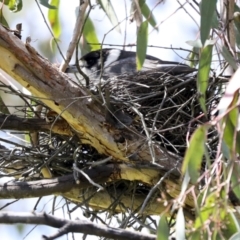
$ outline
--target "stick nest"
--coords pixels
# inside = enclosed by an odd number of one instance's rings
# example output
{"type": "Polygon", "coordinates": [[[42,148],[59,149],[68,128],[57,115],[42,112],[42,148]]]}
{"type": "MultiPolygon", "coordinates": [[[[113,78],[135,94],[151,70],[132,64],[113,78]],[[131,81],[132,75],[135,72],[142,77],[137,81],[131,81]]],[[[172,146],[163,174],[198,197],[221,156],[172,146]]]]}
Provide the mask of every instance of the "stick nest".
{"type": "MultiPolygon", "coordinates": [[[[184,155],[186,148],[186,139],[188,139],[198,125],[207,122],[211,117],[211,113],[218,103],[222,89],[223,83],[227,79],[219,78],[210,78],[206,96],[206,104],[207,114],[204,114],[199,102],[200,95],[197,90],[197,74],[183,74],[175,76],[163,73],[148,71],[150,72],[139,72],[134,75],[123,75],[106,82],[103,89],[110,93],[111,104],[114,105],[115,117],[120,119],[125,125],[132,124],[141,133],[151,137],[155,141],[159,143],[170,151],[182,156],[184,155]],[[125,117],[119,114],[120,111],[125,113],[125,117]],[[128,120],[130,115],[131,121],[128,120]]],[[[213,158],[216,147],[217,141],[217,134],[213,128],[209,133],[209,144],[208,146],[210,154],[213,158]]]]}
{"type": "MultiPolygon", "coordinates": [[[[111,116],[114,121],[110,121],[118,128],[127,128],[131,125],[140,133],[151,139],[173,153],[183,156],[186,149],[186,141],[199,124],[206,122],[210,119],[211,112],[216,106],[223,90],[223,85],[229,79],[219,78],[210,78],[206,96],[206,108],[208,111],[205,116],[199,104],[199,96],[196,85],[197,74],[180,75],[174,76],[163,73],[150,71],[148,72],[142,72],[132,75],[123,75],[109,80],[101,84],[101,89],[94,92],[95,97],[97,96],[102,99],[111,116]]],[[[81,141],[76,137],[61,136],[53,133],[45,132],[39,132],[39,146],[36,148],[13,143],[14,149],[9,149],[2,145],[0,150],[1,162],[1,170],[9,175],[19,177],[23,177],[28,180],[41,178],[41,169],[43,165],[48,166],[54,177],[71,173],[73,161],[77,162],[78,167],[82,169],[89,166],[88,163],[98,161],[107,157],[99,154],[94,148],[88,145],[81,144],[81,141]]],[[[214,157],[217,143],[217,134],[214,129],[210,129],[208,137],[208,148],[210,157],[214,157]]],[[[24,112],[26,117],[30,115],[34,112],[34,105],[31,109],[27,106],[16,106],[16,110],[17,114],[24,112]]],[[[20,96],[27,102],[32,99],[37,105],[42,104],[39,100],[23,94],[20,96]]],[[[19,95],[20,93],[7,86],[3,86],[10,94],[19,95]]]]}

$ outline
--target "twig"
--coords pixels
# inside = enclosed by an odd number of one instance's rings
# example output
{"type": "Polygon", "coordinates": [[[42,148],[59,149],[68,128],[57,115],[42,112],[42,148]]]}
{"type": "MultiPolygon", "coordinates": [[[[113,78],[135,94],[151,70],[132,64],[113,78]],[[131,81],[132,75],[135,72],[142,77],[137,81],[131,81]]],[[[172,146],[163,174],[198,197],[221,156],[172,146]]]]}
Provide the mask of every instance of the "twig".
{"type": "Polygon", "coordinates": [[[99,188],[98,191],[100,191],[104,189],[102,186],[96,183],[85,173],[80,169],[77,167],[75,163],[73,163],[73,169],[75,172],[79,172],[80,173],[94,186],[99,188]]]}
{"type": "Polygon", "coordinates": [[[61,64],[60,69],[60,70],[64,72],[66,69],[72,57],[73,53],[75,49],[81,32],[84,25],[85,19],[85,12],[89,3],[89,1],[87,0],[81,0],[80,3],[79,9],[75,26],[73,33],[73,35],[67,51],[66,56],[66,60],[61,64]]]}

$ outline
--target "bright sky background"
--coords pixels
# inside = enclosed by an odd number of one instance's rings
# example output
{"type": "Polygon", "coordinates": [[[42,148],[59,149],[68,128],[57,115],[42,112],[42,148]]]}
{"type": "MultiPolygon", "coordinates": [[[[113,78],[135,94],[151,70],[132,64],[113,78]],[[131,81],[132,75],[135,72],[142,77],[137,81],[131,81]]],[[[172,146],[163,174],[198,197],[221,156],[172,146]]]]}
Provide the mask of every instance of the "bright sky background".
{"type": "MultiPolygon", "coordinates": [[[[183,9],[178,10],[180,6],[178,2],[185,3],[185,1],[169,0],[162,4],[158,5],[153,12],[159,26],[159,32],[150,30],[149,41],[149,45],[168,47],[191,49],[185,42],[189,40],[195,40],[198,35],[198,26],[183,9]]],[[[37,7],[35,1],[28,1],[23,1],[23,10],[19,13],[9,13],[8,9],[5,9],[5,15],[10,25],[14,30],[16,24],[22,22],[23,25],[22,40],[25,41],[26,37],[31,36],[32,41],[31,43],[40,53],[44,55],[43,46],[49,44],[49,40],[51,36],[37,7]],[[25,5],[28,2],[29,6],[25,5]]],[[[28,240],[33,239],[41,239],[41,235],[54,233],[58,230],[49,227],[39,226],[29,225],[19,232],[15,226],[5,225],[0,225],[0,230],[1,234],[0,239],[14,240],[24,239],[28,240]]],[[[75,9],[80,0],[62,1],[61,2],[60,13],[62,28],[62,35],[59,43],[64,54],[70,41],[75,21],[75,9]]],[[[90,18],[94,21],[100,42],[105,34],[113,27],[108,19],[101,10],[96,7],[92,13],[90,18]]],[[[178,51],[179,57],[174,51],[158,48],[148,48],[148,54],[155,56],[164,60],[172,60],[184,62],[179,56],[185,59],[187,52],[183,51],[178,51]]],[[[15,211],[32,211],[37,199],[32,200],[22,200],[4,209],[4,211],[8,210],[15,211]]],[[[126,34],[127,32],[126,44],[132,43],[136,43],[136,32],[135,23],[123,22],[120,26],[123,34],[127,25],[126,34]]],[[[117,31],[113,30],[106,36],[105,43],[118,44],[123,44],[124,40],[124,34],[120,35],[117,31]]],[[[126,18],[125,5],[125,0],[119,0],[117,1],[112,1],[114,7],[117,11],[118,18],[120,21],[126,18]]],[[[52,197],[45,197],[41,200],[37,211],[42,211],[44,208],[47,213],[51,210],[51,201],[52,197]]],[[[195,21],[199,24],[199,15],[189,6],[185,9],[193,16],[195,21]]],[[[153,0],[147,2],[151,10],[158,1],[153,0]]],[[[77,217],[84,218],[78,210],[77,213],[72,214],[73,219],[77,217]]],[[[60,63],[62,60],[59,53],[53,61],[60,63]]],[[[127,15],[130,11],[130,0],[126,0],[127,6],[127,15]]],[[[0,207],[11,200],[0,200],[0,207]]],[[[46,7],[41,7],[46,17],[47,11],[46,7]]],[[[61,201],[60,206],[62,206],[64,201],[60,196],[57,201],[61,201]]],[[[62,216],[62,209],[60,208],[57,215],[62,216]]],[[[66,236],[58,239],[67,239],[66,236]]],[[[86,239],[97,239],[92,237],[86,239]]],[[[68,239],[72,239],[70,234],[68,239]]]]}

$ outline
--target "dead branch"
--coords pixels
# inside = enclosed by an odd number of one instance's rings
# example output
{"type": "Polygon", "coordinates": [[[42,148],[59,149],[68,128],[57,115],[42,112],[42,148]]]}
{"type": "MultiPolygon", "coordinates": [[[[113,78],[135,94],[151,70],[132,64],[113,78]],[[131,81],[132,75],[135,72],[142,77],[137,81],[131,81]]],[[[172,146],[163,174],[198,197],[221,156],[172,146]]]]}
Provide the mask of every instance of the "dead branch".
{"type": "MultiPolygon", "coordinates": [[[[79,184],[77,184],[72,174],[52,179],[45,179],[36,181],[22,182],[17,182],[13,181],[0,185],[0,199],[19,198],[25,198],[45,196],[53,194],[64,196],[74,202],[81,203],[88,201],[89,206],[96,210],[103,209],[105,210],[110,208],[115,200],[116,202],[114,209],[115,212],[125,212],[127,207],[133,209],[138,213],[148,193],[148,189],[146,187],[146,191],[139,191],[139,194],[134,193],[134,202],[132,202],[132,190],[127,192],[125,192],[124,188],[113,189],[110,184],[113,183],[113,184],[119,180],[126,180],[130,182],[134,181],[138,181],[149,186],[155,185],[162,174],[161,169],[154,169],[142,166],[137,169],[133,166],[128,166],[124,164],[117,165],[109,164],[108,165],[98,166],[84,172],[95,182],[100,183],[107,183],[107,185],[102,185],[106,188],[102,191],[96,193],[96,188],[93,187],[84,176],[80,175],[79,178],[79,184]]],[[[172,203],[172,199],[178,196],[181,190],[180,181],[175,177],[175,184],[171,179],[165,178],[161,187],[162,194],[157,193],[152,197],[144,209],[143,214],[150,215],[156,215],[161,214],[164,210],[168,215],[169,207],[172,203]]],[[[191,196],[187,196],[185,203],[188,206],[192,206],[193,202],[191,196]]]]}
{"type": "Polygon", "coordinates": [[[0,129],[5,130],[29,131],[31,132],[34,131],[51,131],[58,134],[70,136],[72,135],[72,133],[71,129],[68,124],[65,120],[57,120],[56,122],[52,123],[47,122],[46,119],[34,118],[24,118],[13,115],[1,114],[0,112],[0,129]]]}
{"type": "Polygon", "coordinates": [[[27,89],[35,96],[41,98],[42,102],[65,119],[78,134],[84,143],[92,145],[99,152],[118,160],[127,161],[131,160],[138,161],[152,161],[152,154],[159,164],[165,169],[171,169],[179,159],[169,154],[163,148],[153,143],[149,148],[149,140],[145,136],[141,134],[133,127],[129,127],[124,129],[118,130],[106,123],[105,107],[93,98],[90,93],[76,84],[65,74],[60,71],[37,53],[28,43],[25,45],[16,37],[0,26],[0,54],[5,61],[0,61],[0,67],[15,79],[27,89]],[[117,141],[122,136],[123,141],[117,141]]]}
{"type": "Polygon", "coordinates": [[[139,233],[127,230],[105,226],[103,225],[95,224],[89,221],[83,220],[68,220],[49,215],[45,213],[35,213],[37,212],[32,213],[12,212],[0,212],[0,223],[9,224],[22,223],[29,224],[38,224],[50,226],[55,228],[59,228],[58,233],[52,236],[48,237],[44,236],[44,239],[55,239],[69,232],[82,233],[104,237],[115,239],[121,239],[126,240],[124,239],[148,240],[152,240],[156,239],[156,235],[149,234],[139,233]]]}

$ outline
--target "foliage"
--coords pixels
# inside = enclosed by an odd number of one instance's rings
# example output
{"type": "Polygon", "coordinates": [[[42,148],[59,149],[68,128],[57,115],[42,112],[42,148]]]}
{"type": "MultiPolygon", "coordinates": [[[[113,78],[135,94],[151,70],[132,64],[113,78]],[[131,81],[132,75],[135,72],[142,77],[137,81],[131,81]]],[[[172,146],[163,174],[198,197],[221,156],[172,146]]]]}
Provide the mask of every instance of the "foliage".
{"type": "MultiPolygon", "coordinates": [[[[24,123],[16,129],[30,136],[31,142],[27,146],[16,144],[17,148],[13,151],[1,145],[1,170],[7,176],[11,176],[28,181],[40,180],[45,177],[54,178],[74,173],[75,178],[89,170],[99,171],[98,165],[102,160],[107,167],[115,165],[114,174],[109,178],[96,182],[94,177],[90,179],[91,187],[83,188],[81,196],[68,193],[62,194],[69,201],[80,204],[83,210],[103,222],[100,213],[108,214],[122,228],[130,227],[140,231],[145,227],[160,239],[167,239],[175,234],[177,239],[237,239],[239,235],[239,214],[236,210],[240,199],[239,177],[240,167],[239,161],[240,147],[239,118],[239,83],[240,71],[238,67],[238,55],[236,50],[240,43],[239,24],[239,7],[235,1],[228,1],[228,7],[221,1],[202,0],[191,3],[200,15],[199,35],[197,39],[188,41],[189,49],[188,61],[192,61],[190,65],[196,67],[197,73],[172,75],[163,73],[150,72],[119,76],[98,87],[91,85],[91,92],[80,82],[78,86],[84,92],[83,96],[90,96],[86,105],[91,107],[91,114],[99,116],[102,129],[106,132],[115,133],[109,138],[103,138],[109,145],[98,140],[102,135],[84,139],[88,134],[74,134],[79,124],[74,124],[64,115],[68,108],[60,108],[57,112],[49,106],[42,96],[28,95],[20,93],[9,84],[2,84],[1,89],[15,95],[19,95],[24,101],[24,107],[15,106],[15,112],[19,111],[28,123],[28,127],[23,128],[24,123]],[[43,119],[42,115],[48,121],[36,130],[32,121],[36,118],[43,119]],[[161,215],[158,227],[151,215],[161,215]],[[110,141],[121,147],[114,151],[110,148],[110,141]],[[167,163],[159,160],[159,153],[163,154],[163,158],[167,159],[167,163]],[[65,126],[63,131],[57,126],[65,126]],[[40,110],[34,110],[40,105],[40,110]],[[127,148],[122,152],[123,146],[127,148]],[[96,141],[91,141],[95,137],[96,141]],[[98,147],[103,144],[103,148],[98,147]]],[[[153,12],[157,5],[162,6],[159,2],[153,7],[145,0],[131,1],[131,20],[136,22],[136,61],[138,71],[142,68],[148,48],[149,31],[160,31],[159,20],[153,12]]],[[[101,42],[90,14],[97,6],[104,12],[112,25],[111,31],[122,33],[118,17],[112,1],[98,0],[94,5],[91,1],[83,16],[84,23],[77,38],[76,53],[79,47],[83,52],[101,49],[104,45],[105,35],[101,42]]],[[[57,47],[62,33],[60,9],[61,1],[40,1],[35,1],[48,9],[48,20],[57,47]]],[[[15,12],[21,11],[25,2],[20,0],[12,1],[1,0],[0,22],[8,28],[8,21],[4,16],[2,8],[7,6],[10,11],[15,12]]],[[[7,104],[1,96],[1,105],[2,129],[7,120],[20,121],[17,115],[13,120],[7,104]]],[[[82,114],[71,118],[80,119],[84,125],[84,110],[82,114]]],[[[181,7],[189,15],[194,18],[184,7],[187,1],[181,7]]],[[[4,138],[1,142],[10,143],[4,138]]],[[[59,104],[56,98],[56,109],[59,104]]],[[[73,100],[69,106],[75,105],[73,100]]],[[[83,127],[80,131],[88,131],[83,127]]]]}

